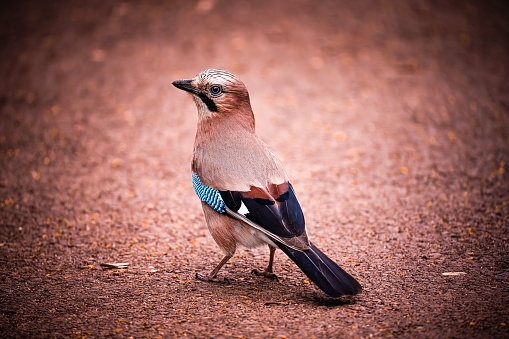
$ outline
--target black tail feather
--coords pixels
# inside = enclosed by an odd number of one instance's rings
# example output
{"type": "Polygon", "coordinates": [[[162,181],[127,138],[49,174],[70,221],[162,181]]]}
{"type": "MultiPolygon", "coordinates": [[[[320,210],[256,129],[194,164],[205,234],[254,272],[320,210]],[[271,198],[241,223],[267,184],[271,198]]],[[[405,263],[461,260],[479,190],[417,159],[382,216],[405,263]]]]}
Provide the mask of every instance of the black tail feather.
{"type": "Polygon", "coordinates": [[[311,242],[308,250],[300,251],[290,248],[280,243],[277,243],[278,247],[291,259],[295,262],[300,269],[321,289],[327,294],[332,297],[338,297],[342,295],[353,295],[361,292],[362,288],[357,281],[323,253],[315,246],[311,242]]]}

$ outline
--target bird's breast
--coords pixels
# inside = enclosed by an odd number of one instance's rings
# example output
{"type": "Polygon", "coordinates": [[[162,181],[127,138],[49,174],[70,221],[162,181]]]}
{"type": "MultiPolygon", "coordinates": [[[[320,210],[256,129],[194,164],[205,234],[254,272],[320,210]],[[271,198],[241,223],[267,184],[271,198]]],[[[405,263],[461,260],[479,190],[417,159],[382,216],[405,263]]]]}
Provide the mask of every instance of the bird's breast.
{"type": "Polygon", "coordinates": [[[209,186],[220,190],[241,191],[249,191],[251,186],[262,187],[267,187],[269,183],[279,184],[287,181],[286,175],[278,159],[257,136],[246,133],[235,133],[215,138],[210,138],[204,141],[198,134],[195,143],[193,162],[193,170],[198,173],[203,183],[209,186]]]}

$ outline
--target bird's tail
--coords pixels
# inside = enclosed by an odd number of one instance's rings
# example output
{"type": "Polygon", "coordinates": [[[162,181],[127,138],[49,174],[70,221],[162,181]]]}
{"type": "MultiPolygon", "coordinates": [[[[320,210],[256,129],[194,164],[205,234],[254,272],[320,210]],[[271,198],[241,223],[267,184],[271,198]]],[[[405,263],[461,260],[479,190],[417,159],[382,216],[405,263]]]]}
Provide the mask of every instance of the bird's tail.
{"type": "Polygon", "coordinates": [[[278,242],[277,245],[306,275],[310,279],[322,290],[331,297],[338,297],[342,295],[353,295],[361,292],[362,288],[357,281],[323,253],[315,246],[310,242],[309,249],[304,251],[299,251],[286,246],[278,242]]]}

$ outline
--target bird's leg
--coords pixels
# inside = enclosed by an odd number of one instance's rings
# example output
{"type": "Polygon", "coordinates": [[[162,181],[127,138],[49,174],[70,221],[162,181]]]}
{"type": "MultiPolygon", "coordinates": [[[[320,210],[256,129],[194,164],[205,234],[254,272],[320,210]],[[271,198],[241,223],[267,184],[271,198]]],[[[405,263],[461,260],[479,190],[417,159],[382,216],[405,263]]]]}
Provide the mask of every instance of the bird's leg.
{"type": "Polygon", "coordinates": [[[225,277],[221,280],[214,280],[217,275],[219,271],[229,260],[232,256],[231,254],[226,254],[216,267],[207,275],[203,275],[196,272],[196,279],[202,280],[203,281],[222,282],[230,285],[230,281],[225,277]]]}
{"type": "Polygon", "coordinates": [[[269,261],[268,265],[266,269],[266,272],[271,273],[273,273],[273,265],[276,248],[270,245],[269,246],[270,254],[269,261]]]}
{"type": "Polygon", "coordinates": [[[269,262],[267,268],[263,271],[259,271],[255,269],[252,270],[252,273],[256,275],[263,276],[269,278],[273,280],[278,280],[278,279],[277,275],[273,273],[273,265],[276,248],[270,245],[269,246],[270,253],[269,262]]]}

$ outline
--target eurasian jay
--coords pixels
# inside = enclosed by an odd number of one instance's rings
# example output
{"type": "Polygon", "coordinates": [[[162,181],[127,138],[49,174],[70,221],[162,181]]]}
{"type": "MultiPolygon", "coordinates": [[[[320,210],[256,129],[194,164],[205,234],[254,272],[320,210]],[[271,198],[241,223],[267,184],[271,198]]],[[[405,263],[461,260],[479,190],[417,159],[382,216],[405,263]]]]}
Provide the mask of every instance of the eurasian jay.
{"type": "Polygon", "coordinates": [[[207,281],[213,280],[221,268],[233,255],[238,245],[250,248],[268,244],[270,251],[269,263],[265,271],[257,273],[270,277],[276,277],[273,273],[273,261],[276,248],[280,249],[321,289],[330,296],[353,295],[359,293],[362,289],[359,283],[310,242],[306,230],[304,217],[295,193],[279,160],[263,141],[255,134],[255,123],[248,92],[244,84],[232,74],[224,70],[208,69],[191,79],[174,81],[173,85],[180,89],[191,93],[198,110],[198,122],[192,164],[192,178],[195,191],[201,200],[206,222],[213,238],[225,254],[217,266],[207,275],[196,274],[196,278],[207,281]]]}

